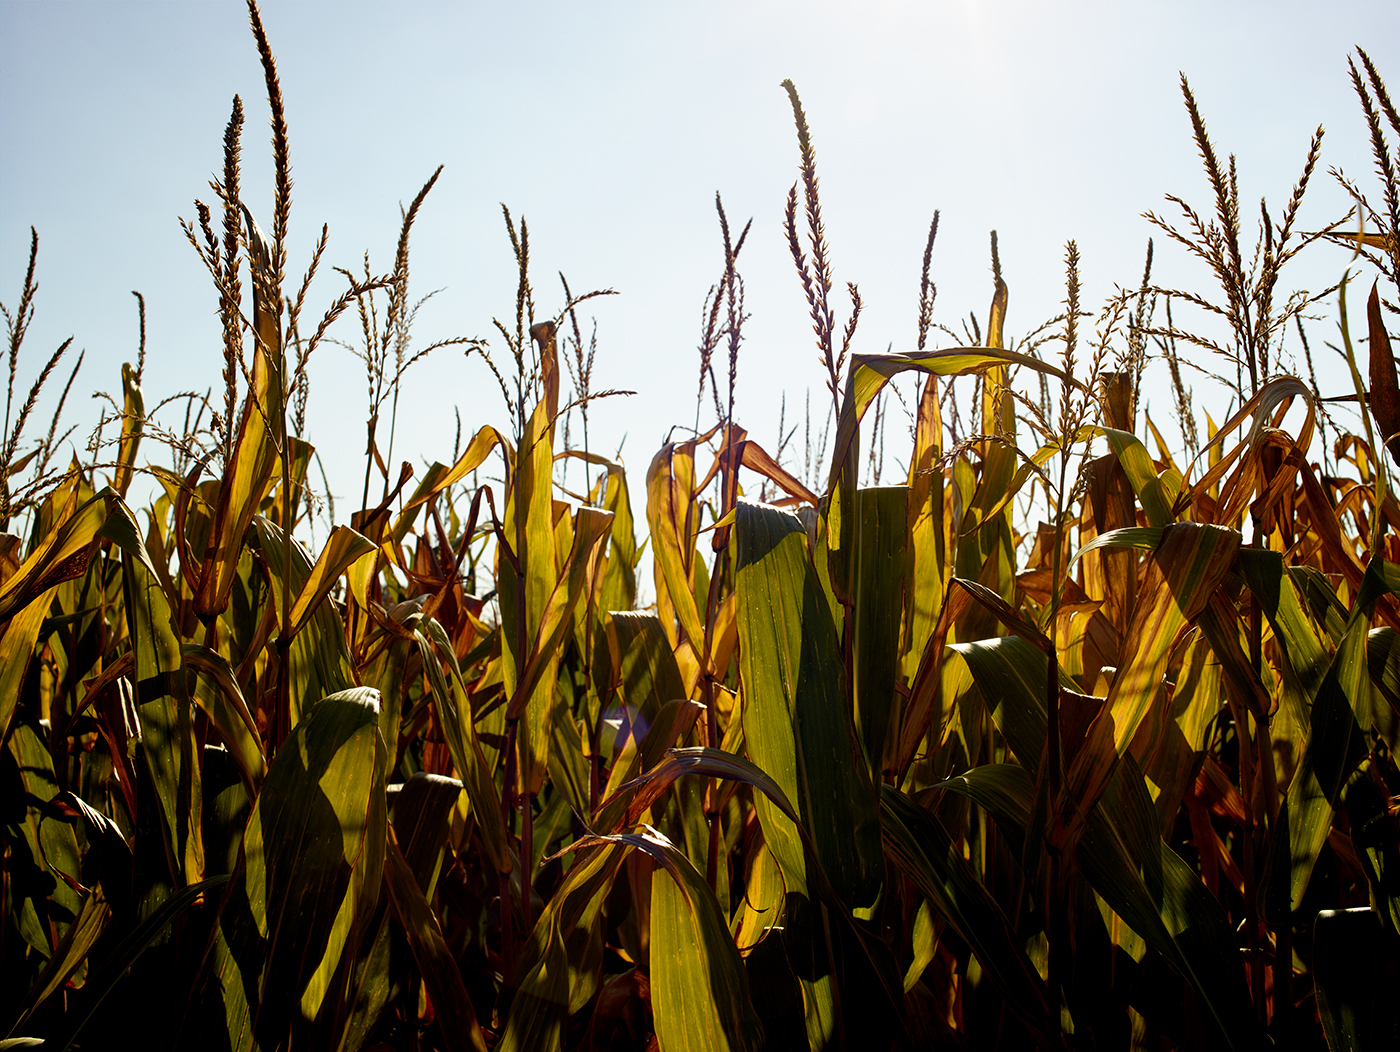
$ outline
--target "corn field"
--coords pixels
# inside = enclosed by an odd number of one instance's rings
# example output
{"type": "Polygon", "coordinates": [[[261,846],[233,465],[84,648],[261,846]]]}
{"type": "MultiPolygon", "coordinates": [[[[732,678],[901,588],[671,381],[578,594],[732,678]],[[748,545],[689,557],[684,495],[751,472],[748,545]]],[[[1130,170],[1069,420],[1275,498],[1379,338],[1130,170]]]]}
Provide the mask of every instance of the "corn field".
{"type": "Polygon", "coordinates": [[[0,1047],[97,1048],[124,1032],[142,1048],[503,1050],[1392,1048],[1400,1045],[1400,513],[1388,474],[1400,461],[1400,389],[1388,326],[1400,311],[1400,122],[1379,70],[1360,49],[1348,65],[1374,152],[1376,189],[1335,172],[1355,207],[1322,231],[1294,229],[1320,153],[1320,129],[1283,212],[1262,214],[1257,248],[1247,244],[1232,158],[1222,164],[1185,78],[1181,87],[1213,199],[1152,222],[1166,244],[1206,265],[1213,292],[1157,288],[1150,274],[1095,312],[1081,305],[1077,249],[1067,247],[1063,315],[1012,341],[994,235],[991,306],[957,335],[933,325],[929,227],[916,351],[855,354],[859,293],[844,319],[834,305],[810,124],[789,81],[801,165],[784,220],[831,407],[830,444],[770,454],[732,418],[744,308],[737,239],[717,198],[725,267],[706,301],[698,407],[709,382],[717,423],[660,448],[642,475],[587,449],[587,414],[623,404],[590,387],[592,357],[569,290],[557,315],[536,314],[527,225],[506,212],[520,292],[494,342],[444,341],[480,358],[505,410],[423,472],[387,453],[402,371],[416,361],[407,288],[409,232],[437,174],[406,210],[392,271],[354,273],[318,319],[304,310],[326,239],[300,277],[288,265],[289,142],[273,51],[249,1],[273,116],[274,208],[264,229],[240,198],[243,105],[235,98],[213,200],[184,225],[221,317],[220,400],[190,396],[184,428],[161,427],[147,407],[144,353],[125,369],[94,456],[62,464],[58,418],[38,436],[31,410],[69,345],[50,356],[25,400],[15,385],[34,300],[37,234],[18,305],[7,309],[9,379],[0,502],[0,542],[0,797],[4,807],[0,1047]],[[356,324],[371,393],[363,496],[349,520],[326,531],[304,419],[310,358],[356,324]],[[1336,318],[1353,385],[1337,392],[1281,370],[1284,336],[1305,341],[1309,309],[1336,318]],[[907,463],[897,485],[860,485],[884,454],[886,397],[897,381],[915,385],[907,463]],[[1279,274],[1295,254],[1325,241],[1351,249],[1351,268],[1331,290],[1284,295],[1279,274]],[[1147,357],[1168,362],[1180,411],[1176,446],[1138,406],[1147,357]],[[1200,424],[1181,367],[1223,370],[1239,394],[1227,420],[1200,424]],[[1350,332],[1347,299],[1365,303],[1365,334],[1350,332]],[[565,420],[583,421],[584,447],[563,437],[565,420]]]}

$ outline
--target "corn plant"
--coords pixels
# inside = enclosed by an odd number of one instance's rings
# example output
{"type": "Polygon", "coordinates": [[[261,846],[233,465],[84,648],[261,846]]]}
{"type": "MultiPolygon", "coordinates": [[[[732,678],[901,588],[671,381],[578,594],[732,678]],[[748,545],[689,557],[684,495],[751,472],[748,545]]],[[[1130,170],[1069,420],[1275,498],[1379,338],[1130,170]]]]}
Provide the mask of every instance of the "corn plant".
{"type": "MultiPolygon", "coordinates": [[[[574,294],[551,316],[536,309],[526,220],[504,215],[518,270],[516,310],[487,340],[410,347],[409,233],[437,173],[405,212],[392,272],[350,271],[314,327],[302,319],[327,243],[324,229],[299,282],[289,278],[290,150],[276,65],[256,4],[248,4],[273,116],[274,210],[266,233],[241,198],[242,104],[235,98],[214,198],[184,227],[220,307],[222,402],[187,393],[184,429],[163,428],[145,407],[143,362],[125,368],[110,437],[65,470],[54,460],[56,425],[26,453],[33,402],[67,346],[49,358],[26,401],[8,400],[1,516],[29,527],[0,541],[0,773],[5,807],[0,1022],[9,1037],[69,1049],[124,1031],[151,1047],[396,1049],[1125,1048],[1386,1047],[1398,1034],[1392,998],[1399,940],[1400,520],[1388,473],[1400,459],[1396,371],[1386,317],[1396,311],[1396,111],[1368,55],[1351,72],[1373,140],[1384,208],[1341,175],[1359,209],[1320,233],[1289,239],[1321,142],[1315,138],[1282,220],[1266,212],[1255,267],[1244,263],[1233,163],[1220,165],[1190,87],[1182,88],[1216,204],[1212,221],[1177,197],[1186,226],[1157,225],[1211,268],[1224,303],[1150,282],[1088,311],[1071,242],[1060,317],[1014,341],[994,236],[990,309],[950,345],[932,349],[934,219],[924,251],[916,351],[860,354],[858,288],[838,321],[810,123],[789,81],[801,166],[786,206],[786,235],[812,320],[834,428],[792,465],[785,422],[770,454],[733,417],[745,313],[740,249],[718,196],[724,269],[705,301],[695,427],[657,451],[640,478],[588,446],[588,407],[618,390],[595,390],[574,294]],[[1340,281],[1340,350],[1351,366],[1358,430],[1340,433],[1325,470],[1309,460],[1324,393],[1279,369],[1278,343],[1317,295],[1274,300],[1280,270],[1307,242],[1351,245],[1379,275],[1367,302],[1366,362],[1359,364],[1340,281]],[[317,501],[304,422],[311,361],[344,313],[358,316],[370,401],[361,507],[308,549],[317,501]],[[444,345],[478,355],[502,391],[505,414],[423,471],[393,467],[393,421],[403,369],[444,345]],[[1222,354],[1239,376],[1240,404],[1188,460],[1138,410],[1137,378],[1154,346],[1172,367],[1184,426],[1192,403],[1180,380],[1177,344],[1222,354]],[[883,398],[898,377],[918,382],[907,474],[897,485],[860,485],[883,398]],[[1174,323],[1172,300],[1225,320],[1219,339],[1174,323]],[[173,468],[141,461],[142,439],[174,447],[173,468]],[[639,605],[643,550],[650,552],[652,604],[639,605]],[[587,481],[571,499],[561,483],[574,461],[587,481]],[[577,410],[584,447],[560,433],[577,410]],[[700,430],[708,382],[716,421],[700,430]],[[135,510],[138,475],[155,495],[135,510]],[[561,406],[561,352],[573,394],[561,406]]],[[[34,253],[8,333],[11,396],[36,289],[34,253]]]]}

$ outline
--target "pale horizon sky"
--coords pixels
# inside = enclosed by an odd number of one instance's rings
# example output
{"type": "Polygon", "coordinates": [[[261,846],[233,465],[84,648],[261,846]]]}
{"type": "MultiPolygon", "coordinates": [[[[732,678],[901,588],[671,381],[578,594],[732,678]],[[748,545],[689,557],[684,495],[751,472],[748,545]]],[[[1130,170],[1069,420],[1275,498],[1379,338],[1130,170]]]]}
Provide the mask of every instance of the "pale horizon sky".
{"type": "MultiPolygon", "coordinates": [[[[390,268],[400,212],[439,163],[446,166],[412,237],[413,292],[443,290],[425,305],[415,332],[420,345],[448,335],[495,337],[492,319],[513,317],[515,271],[499,208],[529,220],[536,300],[543,316],[562,306],[558,270],[576,291],[610,286],[620,293],[580,309],[598,324],[595,388],[636,388],[637,397],[598,404],[592,415],[592,449],[623,454],[639,516],[645,467],[671,427],[694,423],[701,303],[723,264],[713,198],[720,191],[733,228],[754,220],[740,263],[750,317],[740,358],[736,419],[772,451],[784,391],[791,424],[810,388],[814,411],[828,405],[804,301],[782,232],[784,199],[798,172],[798,149],[782,78],[795,80],[811,123],[836,282],[857,281],[865,303],[855,350],[913,349],[924,236],[935,209],[942,217],[930,275],[939,288],[934,320],[954,327],[972,310],[984,321],[991,292],[988,231],[998,229],[1014,335],[1026,332],[1062,309],[1065,241],[1078,240],[1087,307],[1139,280],[1147,238],[1156,235],[1156,280],[1216,296],[1209,273],[1140,217],[1149,209],[1174,218],[1168,192],[1213,211],[1177,83],[1187,74],[1219,153],[1236,155],[1250,236],[1261,195],[1277,215],[1299,174],[1314,127],[1328,130],[1299,226],[1308,231],[1342,215],[1350,203],[1327,169],[1338,166],[1378,196],[1364,122],[1347,76],[1346,56],[1358,43],[1400,89],[1400,3],[676,3],[336,3],[268,0],[262,7],[287,102],[294,186],[289,273],[301,273],[324,221],[331,243],[307,311],[316,317],[343,285],[330,266],[390,268]]],[[[219,389],[220,342],[215,291],[178,226],[221,166],[221,136],[235,92],[245,101],[244,199],[267,226],[271,198],[267,111],[258,59],[242,3],[0,2],[0,18],[0,301],[15,309],[33,225],[40,234],[37,310],[15,383],[24,392],[53,348],[71,334],[75,345],[27,434],[38,436],[79,348],[88,353],[64,417],[85,435],[98,414],[92,391],[120,391],[120,364],[136,356],[135,288],[147,297],[146,404],[183,390],[219,389]]],[[[415,367],[405,384],[394,459],[450,459],[457,405],[466,437],[483,423],[508,426],[498,390],[483,365],[448,348],[415,367]]],[[[343,522],[363,478],[364,367],[340,347],[324,347],[313,361],[308,434],[324,456],[343,522]]],[[[1282,289],[1327,287],[1350,262],[1345,250],[1317,245],[1283,274],[1282,289]]],[[[1151,365],[1143,396],[1158,425],[1171,423],[1165,371],[1151,365]]],[[[1335,330],[1330,303],[1310,326],[1315,355],[1335,330]]],[[[1351,389],[1332,363],[1321,373],[1326,395],[1351,389]]],[[[1198,399],[1219,407],[1229,394],[1199,379],[1198,399]]],[[[888,457],[903,458],[904,441],[892,429],[888,457]]],[[[348,318],[337,334],[352,341],[358,325],[348,318]]]]}

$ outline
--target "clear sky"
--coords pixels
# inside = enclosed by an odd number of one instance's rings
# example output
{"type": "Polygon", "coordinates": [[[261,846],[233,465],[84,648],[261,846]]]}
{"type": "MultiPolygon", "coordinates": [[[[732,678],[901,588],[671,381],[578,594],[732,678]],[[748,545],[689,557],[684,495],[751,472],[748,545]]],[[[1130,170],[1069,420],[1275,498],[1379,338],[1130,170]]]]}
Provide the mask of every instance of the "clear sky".
{"type": "MultiPolygon", "coordinates": [[[[1212,206],[1180,97],[1178,71],[1188,75],[1219,151],[1237,154],[1246,214],[1285,203],[1317,124],[1329,129],[1301,226],[1313,230],[1349,207],[1328,166],[1375,185],[1365,128],[1345,70],[1348,50],[1361,44],[1400,90],[1400,3],[1358,3],[327,3],[267,1],[262,8],[286,93],[295,184],[289,270],[304,269],[322,222],[330,223],[329,264],[390,268],[400,211],[439,163],[447,166],[414,231],[412,276],[417,293],[444,289],[422,309],[417,338],[495,335],[491,319],[514,312],[514,265],[499,206],[529,219],[540,310],[557,309],[560,269],[576,292],[609,285],[621,295],[585,305],[599,333],[595,386],[636,388],[638,396],[596,408],[592,447],[623,452],[640,504],[642,471],[670,427],[694,422],[700,306],[722,263],[713,199],[719,190],[733,224],[755,221],[740,262],[751,316],[740,363],[737,419],[772,448],[782,392],[792,414],[810,387],[814,406],[826,405],[804,301],[782,234],[782,211],[799,159],[783,78],[794,78],[811,120],[836,280],[858,282],[865,302],[856,350],[913,347],[920,257],[933,210],[943,217],[931,273],[939,288],[935,320],[951,325],[973,309],[984,318],[991,289],[987,231],[998,229],[1014,334],[1024,332],[1061,309],[1064,242],[1079,240],[1088,304],[1139,280],[1150,225],[1140,215],[1176,192],[1207,211],[1212,206]]],[[[178,227],[221,164],[221,136],[235,92],[246,102],[244,197],[266,225],[271,206],[267,113],[258,61],[242,3],[24,2],[0,2],[0,300],[15,308],[32,224],[40,233],[38,311],[17,381],[25,389],[49,351],[68,335],[89,354],[70,401],[69,421],[95,419],[94,390],[120,390],[120,363],[136,353],[135,288],[149,304],[146,399],[219,385],[220,341],[214,290],[178,227]]],[[[480,363],[447,349],[413,369],[406,386],[395,457],[449,459],[458,406],[465,429],[507,422],[496,387],[480,363]]],[[[365,418],[364,368],[341,348],[325,347],[314,361],[308,432],[325,456],[337,497],[358,497],[365,418]]],[[[1326,287],[1348,263],[1346,252],[1321,245],[1282,278],[1284,287],[1326,287]]],[[[1165,284],[1212,292],[1206,270],[1157,237],[1157,277],[1165,284]]],[[[1145,396],[1158,421],[1169,417],[1164,371],[1153,367],[1145,396]]],[[[342,285],[327,265],[311,297],[326,304],[342,285]]],[[[1333,367],[1323,379],[1340,393],[1350,387],[1333,367]]],[[[1198,395],[1219,405],[1224,396],[1201,380],[1198,395]]],[[[1314,323],[1320,342],[1334,331],[1331,317],[1314,323]]]]}

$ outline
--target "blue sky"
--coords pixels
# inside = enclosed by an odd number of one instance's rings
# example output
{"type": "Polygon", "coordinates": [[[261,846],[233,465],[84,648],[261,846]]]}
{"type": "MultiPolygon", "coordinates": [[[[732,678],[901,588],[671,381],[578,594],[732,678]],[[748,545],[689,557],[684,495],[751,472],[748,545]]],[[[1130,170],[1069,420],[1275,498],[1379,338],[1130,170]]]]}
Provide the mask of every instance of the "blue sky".
{"type": "MultiPolygon", "coordinates": [[[[783,204],[799,163],[783,77],[795,79],[812,125],[836,280],[858,282],[865,304],[856,350],[908,349],[914,344],[920,258],[931,213],[943,217],[931,272],[939,290],[935,319],[951,325],[972,310],[984,317],[991,290],[987,231],[998,229],[1014,334],[1024,332],[1061,309],[1064,242],[1078,239],[1088,304],[1138,280],[1150,227],[1140,215],[1176,192],[1206,210],[1211,204],[1178,89],[1178,71],[1187,73],[1220,153],[1236,153],[1247,214],[1263,195],[1278,210],[1299,173],[1312,129],[1327,125],[1322,160],[1300,225],[1313,230],[1349,206],[1327,167],[1374,182],[1365,129],[1345,71],[1348,50],[1360,43],[1400,88],[1400,3],[1282,3],[329,3],[268,1],[262,8],[287,97],[294,181],[290,270],[300,272],[323,222],[330,225],[329,265],[390,267],[400,210],[439,163],[447,166],[414,231],[413,289],[442,291],[424,306],[416,332],[421,342],[452,335],[488,336],[514,309],[514,268],[499,206],[529,219],[540,310],[556,309],[561,269],[575,290],[612,286],[620,295],[585,306],[599,333],[595,386],[637,388],[637,397],[597,408],[592,447],[622,453],[635,483],[670,426],[694,422],[700,305],[722,264],[713,200],[719,190],[733,224],[755,221],[740,262],[751,318],[739,368],[737,419],[771,448],[783,391],[793,414],[810,387],[814,407],[825,398],[804,302],[782,235],[783,204]]],[[[40,233],[38,309],[18,378],[25,388],[50,350],[70,334],[89,353],[69,408],[70,423],[96,418],[91,391],[120,389],[120,363],[136,353],[133,288],[145,293],[149,317],[146,401],[220,383],[215,293],[178,226],[221,163],[221,134],[235,92],[246,102],[244,199],[264,218],[271,202],[267,115],[257,57],[241,3],[37,2],[0,2],[0,299],[14,309],[33,224],[40,233]]],[[[413,369],[404,390],[396,457],[448,459],[459,406],[464,429],[507,424],[495,384],[480,363],[446,349],[413,369]]],[[[344,350],[326,346],[314,361],[308,432],[324,454],[337,497],[359,496],[365,416],[364,368],[344,350]]],[[[1321,246],[1283,276],[1284,287],[1326,287],[1348,263],[1345,252],[1321,246]]],[[[1157,276],[1162,283],[1208,291],[1210,274],[1157,237],[1157,276]]],[[[1166,422],[1165,372],[1152,367],[1148,408],[1166,422]]],[[[342,286],[326,266],[310,300],[324,305],[342,286]]],[[[1218,406],[1228,394],[1201,380],[1197,396],[1218,406]]],[[[1323,383],[1345,391],[1343,374],[1329,368],[1323,383]]],[[[1330,319],[1313,323],[1321,339],[1335,329],[1330,319]]]]}

